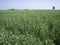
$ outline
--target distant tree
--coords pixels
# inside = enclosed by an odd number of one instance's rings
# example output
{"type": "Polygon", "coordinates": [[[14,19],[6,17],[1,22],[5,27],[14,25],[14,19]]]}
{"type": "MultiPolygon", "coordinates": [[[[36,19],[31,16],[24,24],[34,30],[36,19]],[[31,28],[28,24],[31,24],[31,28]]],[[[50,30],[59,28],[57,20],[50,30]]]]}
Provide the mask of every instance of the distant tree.
{"type": "Polygon", "coordinates": [[[16,10],[14,9],[8,9],[11,10],[16,10]]]}
{"type": "Polygon", "coordinates": [[[53,6],[52,8],[54,11],[55,7],[55,6],[53,6]]]}

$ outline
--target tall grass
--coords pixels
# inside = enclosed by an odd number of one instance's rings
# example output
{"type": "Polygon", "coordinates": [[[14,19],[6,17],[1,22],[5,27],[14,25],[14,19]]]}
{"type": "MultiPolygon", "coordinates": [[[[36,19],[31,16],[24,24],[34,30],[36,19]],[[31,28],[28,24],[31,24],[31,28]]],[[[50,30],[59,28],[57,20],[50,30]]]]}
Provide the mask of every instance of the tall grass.
{"type": "Polygon", "coordinates": [[[4,45],[2,44],[7,45],[54,45],[52,44],[60,45],[58,44],[60,41],[60,10],[4,10],[2,11],[1,9],[0,14],[0,45],[4,45]],[[57,41],[58,39],[58,43],[57,41]]]}

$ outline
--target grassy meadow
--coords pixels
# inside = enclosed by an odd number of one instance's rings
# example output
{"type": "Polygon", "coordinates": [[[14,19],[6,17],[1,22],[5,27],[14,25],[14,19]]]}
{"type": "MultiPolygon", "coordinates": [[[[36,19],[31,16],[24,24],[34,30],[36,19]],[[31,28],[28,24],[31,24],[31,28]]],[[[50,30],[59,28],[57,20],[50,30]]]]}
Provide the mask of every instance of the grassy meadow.
{"type": "Polygon", "coordinates": [[[0,45],[60,45],[60,10],[0,10],[0,45]]]}

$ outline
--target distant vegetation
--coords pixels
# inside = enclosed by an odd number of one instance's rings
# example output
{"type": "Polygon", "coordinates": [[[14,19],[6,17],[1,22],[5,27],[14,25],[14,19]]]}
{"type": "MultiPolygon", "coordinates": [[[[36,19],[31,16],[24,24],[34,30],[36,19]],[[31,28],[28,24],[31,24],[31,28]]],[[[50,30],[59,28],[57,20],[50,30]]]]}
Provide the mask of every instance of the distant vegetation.
{"type": "Polygon", "coordinates": [[[10,10],[8,10],[0,11],[0,45],[60,45],[60,10],[18,10],[18,11],[13,9],[12,11],[10,10]]]}
{"type": "Polygon", "coordinates": [[[28,9],[23,9],[26,10],[30,10],[28,9]]]}
{"type": "Polygon", "coordinates": [[[17,10],[15,9],[7,9],[10,10],[17,10]]]}
{"type": "Polygon", "coordinates": [[[54,11],[55,7],[55,6],[53,6],[52,8],[54,11]]]}

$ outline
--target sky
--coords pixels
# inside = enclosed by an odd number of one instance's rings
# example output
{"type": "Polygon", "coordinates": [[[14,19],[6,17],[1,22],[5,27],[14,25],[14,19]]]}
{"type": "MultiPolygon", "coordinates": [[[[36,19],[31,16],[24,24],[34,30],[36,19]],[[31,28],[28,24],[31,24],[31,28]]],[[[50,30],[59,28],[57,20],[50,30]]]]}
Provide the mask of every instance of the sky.
{"type": "Polygon", "coordinates": [[[0,10],[11,9],[52,9],[52,8],[54,5],[56,9],[60,9],[60,0],[0,0],[0,10]]]}

